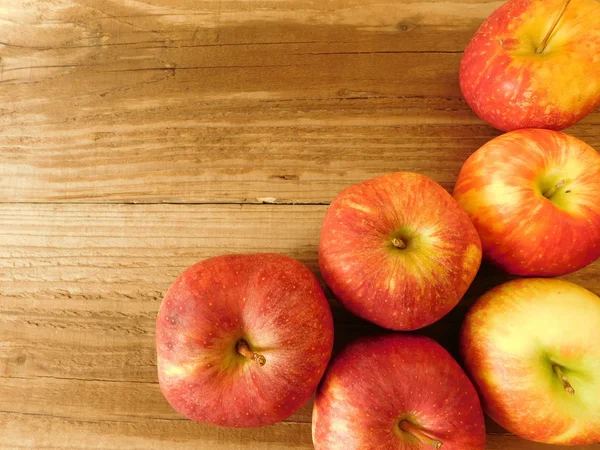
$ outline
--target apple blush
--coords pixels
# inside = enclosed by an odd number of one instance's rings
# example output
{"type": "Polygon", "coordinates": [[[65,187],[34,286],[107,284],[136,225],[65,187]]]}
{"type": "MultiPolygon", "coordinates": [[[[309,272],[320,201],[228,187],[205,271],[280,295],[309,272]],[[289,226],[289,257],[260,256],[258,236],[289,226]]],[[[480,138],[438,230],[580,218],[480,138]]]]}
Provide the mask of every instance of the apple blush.
{"type": "Polygon", "coordinates": [[[330,307],[316,278],[306,267],[294,259],[278,254],[255,254],[251,255],[227,255],[204,260],[185,270],[169,288],[159,310],[156,329],[158,375],[161,391],[174,409],[191,420],[214,425],[233,427],[256,427],[274,423],[290,416],[306,402],[315,390],[325,370],[331,354],[333,341],[333,323],[330,307]]]}
{"type": "Polygon", "coordinates": [[[386,328],[397,330],[414,330],[433,323],[448,313],[459,302],[474,278],[481,262],[481,246],[478,234],[466,213],[445,189],[427,177],[415,173],[399,172],[380,176],[348,187],[335,198],[327,210],[323,223],[319,247],[319,265],[324,279],[342,305],[358,316],[386,328]]]}
{"type": "Polygon", "coordinates": [[[483,257],[510,274],[523,276],[560,276],[580,269],[600,258],[600,155],[591,147],[582,141],[566,134],[550,130],[528,129],[510,132],[492,139],[469,157],[461,169],[454,190],[454,196],[470,217],[481,238],[483,257]]]}
{"type": "Polygon", "coordinates": [[[466,375],[449,353],[433,340],[422,336],[393,334],[371,338],[362,338],[346,347],[331,363],[318,390],[313,410],[312,433],[315,450],[433,450],[484,450],[486,437],[483,414],[476,391],[466,375]]]}
{"type": "Polygon", "coordinates": [[[479,28],[465,50],[460,67],[459,77],[461,90],[466,101],[479,117],[498,129],[505,131],[526,128],[564,129],[582,119],[600,104],[600,6],[599,0],[509,0],[492,13],[479,28]]]}
{"type": "Polygon", "coordinates": [[[462,328],[460,346],[466,368],[479,392],[485,412],[495,421],[510,432],[523,438],[543,443],[565,445],[586,445],[600,442],[600,297],[577,285],[561,279],[515,279],[489,291],[480,298],[469,311],[462,328]]]}

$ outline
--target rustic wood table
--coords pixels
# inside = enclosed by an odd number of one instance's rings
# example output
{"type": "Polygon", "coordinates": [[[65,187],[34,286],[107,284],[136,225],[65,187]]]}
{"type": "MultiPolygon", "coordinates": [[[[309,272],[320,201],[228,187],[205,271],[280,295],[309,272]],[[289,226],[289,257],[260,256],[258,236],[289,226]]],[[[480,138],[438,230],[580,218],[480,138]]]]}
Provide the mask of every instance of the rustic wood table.
{"type": "MultiPolygon", "coordinates": [[[[343,187],[389,171],[410,170],[429,176],[451,190],[461,164],[478,147],[499,133],[474,116],[460,95],[457,74],[462,51],[481,21],[502,2],[469,0],[420,1],[310,0],[1,0],[0,11],[0,448],[211,449],[311,449],[311,403],[283,423],[260,429],[219,429],[184,420],[164,401],[157,383],[154,341],[155,316],[165,290],[183,269],[202,258],[230,252],[280,252],[296,257],[318,273],[316,258],[320,223],[328,203],[343,187]]],[[[443,320],[423,331],[455,352],[458,326],[477,295],[508,277],[485,265],[465,299],[443,320]]],[[[356,336],[377,330],[341,309],[332,298],[336,325],[336,350],[356,336]]],[[[560,449],[519,440],[488,420],[488,450],[560,449]]],[[[594,113],[568,131],[600,149],[600,113],[594,113]]],[[[600,295],[600,262],[567,277],[600,295]]]]}

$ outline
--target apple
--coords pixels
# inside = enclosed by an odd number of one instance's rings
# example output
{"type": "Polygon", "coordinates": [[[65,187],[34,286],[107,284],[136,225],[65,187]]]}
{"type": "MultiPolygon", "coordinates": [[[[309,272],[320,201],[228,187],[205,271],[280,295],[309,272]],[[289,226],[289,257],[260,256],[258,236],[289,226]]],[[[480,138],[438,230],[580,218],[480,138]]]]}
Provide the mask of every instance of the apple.
{"type": "Polygon", "coordinates": [[[323,278],[342,304],[356,315],[384,327],[397,330],[414,330],[433,323],[449,312],[459,301],[473,280],[481,261],[481,243],[476,231],[467,215],[446,191],[431,179],[415,173],[399,172],[380,176],[351,186],[340,193],[329,206],[324,219],[319,246],[319,264],[323,278]]]}
{"type": "Polygon", "coordinates": [[[505,131],[527,128],[563,129],[586,117],[600,102],[600,2],[593,0],[510,0],[493,12],[480,27],[466,48],[460,66],[460,86],[465,99],[478,116],[496,128],[505,131]]]}
{"type": "Polygon", "coordinates": [[[434,449],[455,450],[483,450],[485,446],[485,430],[483,414],[476,391],[466,375],[449,353],[433,340],[423,336],[393,334],[361,339],[347,346],[331,363],[318,390],[313,410],[312,430],[313,442],[316,450],[434,449]]]}
{"type": "Polygon", "coordinates": [[[254,427],[270,424],[287,418],[306,402],[315,390],[325,370],[331,354],[333,339],[333,323],[330,307],[314,275],[298,261],[280,254],[255,254],[251,255],[226,255],[204,260],[185,270],[170,287],[163,300],[157,317],[156,336],[158,375],[161,391],[174,409],[189,419],[214,425],[234,427],[254,427]]]}
{"type": "Polygon", "coordinates": [[[511,274],[526,276],[556,276],[575,271],[591,263],[600,256],[600,155],[586,143],[564,133],[548,130],[529,129],[514,131],[500,136],[488,142],[468,158],[461,170],[454,189],[454,196],[471,218],[481,238],[484,257],[511,274]]]}
{"type": "Polygon", "coordinates": [[[512,433],[527,439],[550,444],[582,445],[600,442],[600,298],[578,285],[558,279],[518,279],[499,286],[489,291],[479,299],[468,313],[462,328],[460,345],[465,365],[481,396],[485,411],[498,423],[512,433]]]}

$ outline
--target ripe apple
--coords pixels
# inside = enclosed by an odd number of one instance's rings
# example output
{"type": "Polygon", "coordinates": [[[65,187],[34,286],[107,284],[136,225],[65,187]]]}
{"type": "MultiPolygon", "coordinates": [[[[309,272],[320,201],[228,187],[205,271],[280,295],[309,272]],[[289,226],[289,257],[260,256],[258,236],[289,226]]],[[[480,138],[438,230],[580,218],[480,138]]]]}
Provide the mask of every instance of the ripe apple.
{"type": "Polygon", "coordinates": [[[523,276],[558,276],[580,269],[600,257],[600,155],[586,143],[566,134],[549,130],[529,129],[510,132],[491,140],[470,156],[461,169],[454,191],[454,196],[471,218],[481,238],[484,258],[488,259],[507,272],[523,276]]]}
{"type": "Polygon", "coordinates": [[[482,410],[475,389],[456,361],[436,342],[427,337],[394,334],[359,340],[349,345],[332,361],[318,390],[313,410],[312,431],[313,441],[316,450],[434,449],[455,450],[483,450],[485,446],[485,430],[482,410]]]}
{"type": "Polygon", "coordinates": [[[165,397],[176,410],[191,420],[215,425],[235,427],[254,427],[270,424],[287,418],[306,402],[315,390],[330,358],[333,340],[333,325],[330,307],[314,275],[304,266],[292,258],[276,254],[257,254],[253,255],[227,255],[204,260],[192,266],[182,273],[168,290],[159,310],[156,331],[158,375],[161,389],[165,397]]]}
{"type": "Polygon", "coordinates": [[[467,46],[460,67],[460,86],[465,99],[478,116],[496,128],[505,131],[523,128],[545,128],[559,130],[570,126],[590,113],[600,102],[600,2],[593,0],[510,0],[493,12],[481,26],[467,46]]]}
{"type": "Polygon", "coordinates": [[[377,177],[349,187],[335,198],[328,209],[324,219],[319,247],[319,264],[324,279],[342,304],[355,314],[386,328],[401,330],[413,330],[433,323],[449,312],[459,301],[473,280],[481,261],[481,244],[475,228],[466,214],[447,192],[431,179],[415,173],[399,172],[377,177]]]}
{"type": "Polygon", "coordinates": [[[466,367],[480,393],[486,412],[498,423],[509,431],[524,438],[545,443],[569,445],[582,445],[600,442],[600,298],[589,291],[570,282],[554,279],[519,279],[504,284],[489,291],[480,298],[468,313],[462,328],[460,345],[466,367]]]}

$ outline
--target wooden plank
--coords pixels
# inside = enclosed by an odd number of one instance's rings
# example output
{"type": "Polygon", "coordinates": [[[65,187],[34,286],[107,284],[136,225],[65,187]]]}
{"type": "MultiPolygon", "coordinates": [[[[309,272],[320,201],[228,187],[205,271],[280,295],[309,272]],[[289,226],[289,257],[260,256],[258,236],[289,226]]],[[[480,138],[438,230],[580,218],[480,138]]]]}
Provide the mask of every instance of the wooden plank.
{"type": "MultiPolygon", "coordinates": [[[[316,252],[321,220],[326,207],[313,205],[170,205],[1,204],[0,211],[0,346],[0,431],[3,448],[140,448],[289,449],[310,448],[310,403],[284,423],[263,429],[226,431],[185,421],[170,408],[159,391],[155,371],[154,318],[164,291],[181,270],[200,259],[227,252],[277,251],[298,258],[317,273],[316,252]]],[[[507,277],[486,266],[461,304],[443,320],[423,331],[455,351],[456,333],[468,306],[484,291],[507,277]]],[[[336,349],[361,334],[379,331],[339,308],[332,299],[336,321],[336,349]]],[[[544,447],[515,438],[490,421],[488,449],[538,450],[544,447]]],[[[599,293],[600,262],[566,278],[599,293]]],[[[592,445],[581,449],[600,448],[592,445]]]]}
{"type": "Polygon", "coordinates": [[[25,448],[38,449],[137,449],[212,450],[281,450],[312,449],[309,424],[284,422],[269,427],[256,429],[226,429],[206,426],[183,420],[166,420],[135,418],[132,420],[124,418],[117,420],[85,420],[57,415],[9,413],[1,413],[0,418],[0,431],[3,431],[2,449],[21,449],[25,448]]]}
{"type": "MultiPolygon", "coordinates": [[[[8,436],[3,448],[70,449],[162,449],[166,448],[178,450],[264,450],[313,449],[310,439],[310,423],[281,423],[274,426],[252,430],[229,430],[207,427],[187,421],[164,421],[139,419],[135,421],[124,420],[112,422],[84,421],[52,416],[44,417],[14,414],[6,416],[6,425],[16,433],[8,436]],[[40,427],[54,430],[54,433],[41,436],[32,443],[39,432],[40,427]],[[23,439],[15,440],[14,435],[23,436],[23,439]],[[63,436],[69,436],[67,445],[63,436]]],[[[569,447],[563,446],[550,446],[526,441],[504,433],[488,435],[486,450],[597,450],[600,446],[594,445],[569,447]]]]}
{"type": "MultiPolygon", "coordinates": [[[[261,202],[264,198],[280,202],[326,203],[345,186],[382,173],[397,170],[419,171],[450,188],[465,157],[498,132],[484,125],[469,109],[459,93],[457,75],[461,53],[477,26],[500,2],[476,2],[471,0],[390,2],[347,0],[325,2],[269,1],[182,1],[61,0],[50,3],[5,0],[1,9],[0,66],[0,199],[12,202],[42,201],[147,202],[261,202]]],[[[599,148],[598,127],[600,114],[594,113],[572,129],[573,133],[599,148]]]]}
{"type": "MultiPolygon", "coordinates": [[[[285,422],[273,426],[257,429],[224,429],[209,427],[183,420],[168,421],[152,419],[144,419],[108,421],[88,421],[55,416],[39,416],[23,414],[5,414],[6,425],[16,433],[7,436],[3,443],[3,448],[70,449],[167,449],[211,450],[260,450],[313,449],[310,439],[310,424],[285,422]],[[53,433],[38,436],[40,427],[44,429],[53,429],[53,433]],[[22,440],[13,438],[22,435],[22,440]],[[67,443],[63,436],[68,436],[67,443]]],[[[487,435],[487,450],[597,450],[600,446],[594,445],[569,447],[565,446],[550,446],[528,441],[500,432],[487,435]]]]}

